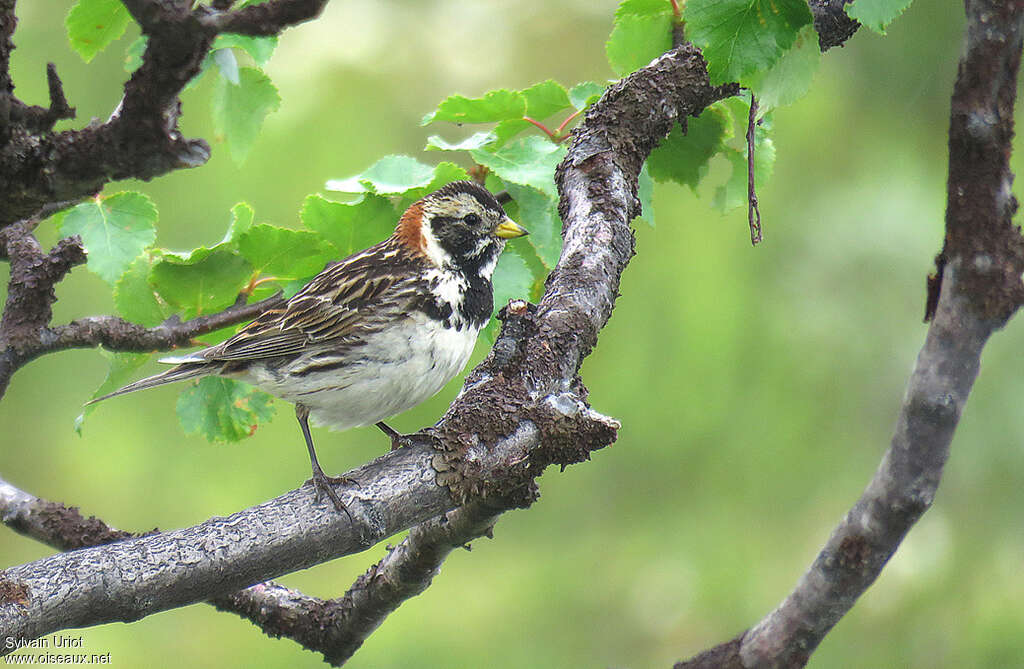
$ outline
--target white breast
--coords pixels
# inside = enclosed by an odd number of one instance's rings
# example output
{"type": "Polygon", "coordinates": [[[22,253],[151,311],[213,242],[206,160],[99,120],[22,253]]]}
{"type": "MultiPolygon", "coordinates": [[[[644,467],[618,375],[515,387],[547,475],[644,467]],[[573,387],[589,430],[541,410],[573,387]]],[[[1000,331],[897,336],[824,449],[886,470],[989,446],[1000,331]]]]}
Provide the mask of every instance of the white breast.
{"type": "Polygon", "coordinates": [[[344,367],[283,382],[279,375],[260,368],[251,368],[246,380],[274,395],[291,402],[300,402],[309,408],[313,423],[339,430],[373,424],[413,407],[435,394],[463,369],[473,350],[479,330],[464,325],[460,330],[449,328],[419,312],[411,312],[403,321],[369,337],[364,345],[353,350],[351,363],[344,367]]]}

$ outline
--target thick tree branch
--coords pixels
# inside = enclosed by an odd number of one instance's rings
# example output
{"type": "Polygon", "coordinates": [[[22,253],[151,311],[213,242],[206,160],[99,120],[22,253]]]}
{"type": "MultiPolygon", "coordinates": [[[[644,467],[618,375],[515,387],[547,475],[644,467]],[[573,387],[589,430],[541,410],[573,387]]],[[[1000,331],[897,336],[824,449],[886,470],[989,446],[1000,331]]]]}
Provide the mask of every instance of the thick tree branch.
{"type": "Polygon", "coordinates": [[[877,577],[911,527],[932,504],[955,430],[979,368],[982,349],[991,334],[1004,325],[1022,303],[1024,264],[1024,241],[1011,220],[1017,204],[1010,191],[1013,176],[1009,169],[1017,75],[1021,56],[1024,3],[989,0],[967,0],[967,41],[952,99],[946,243],[940,258],[941,283],[932,324],[908,384],[893,440],[868,488],[833,532],[820,554],[789,596],[776,609],[746,633],[677,666],[681,669],[721,667],[803,667],[822,639],[877,577]]]}
{"type": "MultiPolygon", "coordinates": [[[[342,664],[400,603],[426,590],[449,552],[481,536],[488,536],[497,516],[487,503],[475,502],[413,527],[408,536],[383,559],[367,571],[342,598],[322,600],[271,582],[262,583],[208,601],[220,610],[235,613],[254,623],[270,636],[292,638],[311,650],[322,652],[332,664],[342,664]]],[[[115,529],[94,517],[85,518],[76,509],[37,498],[0,479],[0,521],[15,531],[63,551],[107,544],[139,536],[115,529]]]]}
{"type": "Polygon", "coordinates": [[[5,64],[13,47],[10,37],[14,27],[13,11],[6,11],[7,4],[0,4],[0,73],[0,173],[5,176],[0,193],[0,227],[28,217],[52,201],[76,201],[99,191],[107,182],[129,178],[148,180],[176,169],[199,166],[208,161],[210,150],[205,140],[184,138],[177,128],[180,108],[178,97],[185,85],[196,75],[216,35],[225,31],[268,36],[318,15],[327,0],[278,0],[223,13],[207,6],[161,0],[123,0],[148,39],[142,63],[125,85],[123,98],[107,122],[58,133],[48,132],[54,121],[74,113],[64,100],[56,73],[50,68],[51,109],[30,108],[15,97],[5,64]]]}

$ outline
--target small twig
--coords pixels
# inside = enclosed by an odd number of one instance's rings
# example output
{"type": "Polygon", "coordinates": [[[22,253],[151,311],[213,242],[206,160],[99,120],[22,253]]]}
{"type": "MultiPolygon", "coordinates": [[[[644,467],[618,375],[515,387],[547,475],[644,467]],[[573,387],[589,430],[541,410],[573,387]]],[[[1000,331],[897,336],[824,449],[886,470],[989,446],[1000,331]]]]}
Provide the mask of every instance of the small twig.
{"type": "Polygon", "coordinates": [[[757,115],[758,106],[753,91],[751,91],[748,121],[746,133],[747,155],[747,184],[748,206],[748,224],[750,231],[751,243],[755,246],[762,241],[762,233],[761,218],[755,186],[755,154],[757,115]]]}

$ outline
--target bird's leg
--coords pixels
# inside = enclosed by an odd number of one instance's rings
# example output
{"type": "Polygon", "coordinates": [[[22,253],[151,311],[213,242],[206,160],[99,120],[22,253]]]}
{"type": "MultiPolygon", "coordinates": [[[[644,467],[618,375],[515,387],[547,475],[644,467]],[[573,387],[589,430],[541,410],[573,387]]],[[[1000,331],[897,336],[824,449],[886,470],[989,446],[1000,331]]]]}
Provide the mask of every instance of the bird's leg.
{"type": "MultiPolygon", "coordinates": [[[[301,404],[296,404],[295,412],[301,428],[310,457],[313,477],[311,481],[315,488],[318,502],[322,493],[326,494],[338,511],[344,511],[351,521],[355,522],[351,514],[332,486],[332,481],[341,482],[337,479],[333,479],[325,475],[318,462],[313,443],[308,423],[309,409],[301,404]]],[[[338,477],[343,481],[348,481],[343,477],[338,477]]]]}
{"type": "Polygon", "coordinates": [[[376,423],[376,426],[390,438],[391,442],[391,450],[394,451],[408,444],[407,437],[401,434],[382,421],[376,423]]]}

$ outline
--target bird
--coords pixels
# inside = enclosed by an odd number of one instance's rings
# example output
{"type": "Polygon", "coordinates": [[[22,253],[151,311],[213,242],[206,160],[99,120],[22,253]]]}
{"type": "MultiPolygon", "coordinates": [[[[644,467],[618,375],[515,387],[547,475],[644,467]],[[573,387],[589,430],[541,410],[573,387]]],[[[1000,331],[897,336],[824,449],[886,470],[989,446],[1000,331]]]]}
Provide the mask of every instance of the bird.
{"type": "Polygon", "coordinates": [[[293,403],[310,459],[317,501],[325,493],[338,511],[351,515],[331,484],[349,479],[327,477],[319,464],[309,426],[311,422],[338,430],[374,424],[390,437],[395,448],[402,436],[383,421],[417,405],[441,390],[467,363],[479,334],[493,312],[492,276],[506,241],[529,233],[509,217],[493,194],[473,181],[454,181],[414,202],[401,216],[391,237],[326,267],[282,305],[266,311],[222,343],[185,355],[160,360],[176,366],[159,374],[136,381],[89,403],[170,383],[212,375],[244,381],[276,397],[293,403]]]}

